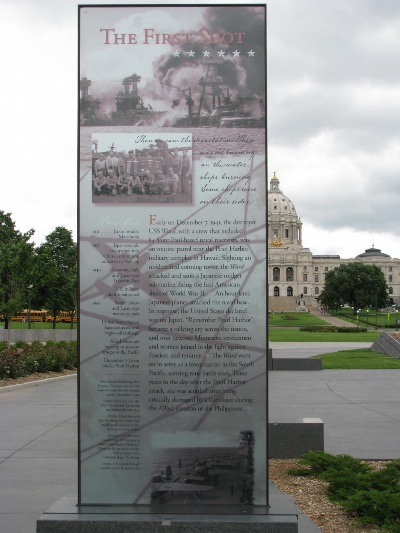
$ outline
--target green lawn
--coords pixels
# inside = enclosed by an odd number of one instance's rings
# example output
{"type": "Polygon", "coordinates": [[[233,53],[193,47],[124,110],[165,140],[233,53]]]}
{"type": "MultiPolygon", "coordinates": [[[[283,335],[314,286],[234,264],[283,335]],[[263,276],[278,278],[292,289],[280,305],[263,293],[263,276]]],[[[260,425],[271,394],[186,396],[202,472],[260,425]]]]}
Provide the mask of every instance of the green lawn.
{"type": "Polygon", "coordinates": [[[380,336],[381,332],[377,331],[357,332],[352,333],[330,332],[314,332],[300,331],[296,328],[269,328],[269,340],[272,342],[369,342],[373,342],[380,336]]]}
{"type": "Polygon", "coordinates": [[[273,313],[269,314],[269,327],[300,327],[304,326],[325,325],[329,323],[314,315],[306,313],[290,312],[292,313],[273,313]]]}
{"type": "Polygon", "coordinates": [[[374,352],[368,349],[357,349],[353,350],[347,350],[319,355],[314,357],[322,360],[322,365],[323,369],[400,369],[400,358],[397,358],[374,352]]]}
{"type": "Polygon", "coordinates": [[[371,327],[383,328],[387,327],[396,328],[397,324],[397,320],[400,320],[399,312],[389,311],[391,312],[378,311],[376,314],[375,310],[370,310],[362,309],[358,315],[354,316],[352,310],[348,309],[344,309],[334,315],[355,325],[371,327]]]}

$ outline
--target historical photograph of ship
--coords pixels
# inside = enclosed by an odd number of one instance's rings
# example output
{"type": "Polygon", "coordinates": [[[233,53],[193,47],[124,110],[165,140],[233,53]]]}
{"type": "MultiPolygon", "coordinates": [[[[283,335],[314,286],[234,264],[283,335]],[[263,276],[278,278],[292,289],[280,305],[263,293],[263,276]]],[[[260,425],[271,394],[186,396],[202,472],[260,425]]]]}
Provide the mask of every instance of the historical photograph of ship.
{"type": "Polygon", "coordinates": [[[229,18],[225,9],[217,6],[197,8],[188,14],[188,9],[176,7],[173,11],[176,16],[171,20],[171,8],[168,12],[160,6],[154,13],[154,27],[140,27],[142,6],[137,8],[137,17],[131,17],[129,27],[118,29],[118,21],[109,27],[100,28],[98,42],[86,43],[87,48],[93,47],[93,54],[102,48],[110,51],[110,65],[105,64],[103,69],[91,69],[81,64],[80,91],[80,126],[115,126],[196,128],[201,127],[236,128],[265,128],[265,79],[258,74],[265,70],[264,33],[264,7],[231,6],[229,18]],[[118,48],[118,61],[111,62],[111,58],[118,48]]]}
{"type": "Polygon", "coordinates": [[[153,458],[153,474],[151,482],[151,504],[187,504],[194,505],[198,504],[221,505],[253,505],[254,473],[254,431],[245,430],[240,432],[240,438],[239,445],[235,447],[214,447],[160,448],[155,450],[153,458]]]}
{"type": "Polygon", "coordinates": [[[92,137],[92,202],[97,203],[125,204],[129,203],[142,204],[154,203],[171,204],[182,203],[187,204],[192,202],[192,139],[191,134],[171,134],[153,133],[139,134],[117,133],[99,133],[92,137]]]}

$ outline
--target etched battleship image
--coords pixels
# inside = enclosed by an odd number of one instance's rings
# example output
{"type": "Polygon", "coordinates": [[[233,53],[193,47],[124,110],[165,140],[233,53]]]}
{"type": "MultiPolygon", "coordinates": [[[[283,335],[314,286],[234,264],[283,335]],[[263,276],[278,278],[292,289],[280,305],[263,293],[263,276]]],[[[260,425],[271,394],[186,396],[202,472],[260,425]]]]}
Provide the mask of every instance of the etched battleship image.
{"type": "Polygon", "coordinates": [[[247,91],[238,92],[228,84],[221,73],[221,69],[230,71],[230,78],[235,67],[230,61],[228,69],[225,59],[216,56],[215,52],[203,58],[196,72],[203,72],[201,76],[189,87],[176,85],[170,81],[168,76],[161,77],[161,80],[151,80],[143,90],[143,95],[149,94],[148,101],[140,94],[139,87],[142,77],[135,73],[115,82],[122,84],[123,89],[112,96],[108,93],[102,98],[98,89],[99,98],[90,94],[90,90],[96,82],[84,77],[80,78],[80,126],[127,126],[144,127],[148,126],[189,128],[206,127],[233,128],[265,128],[265,108],[264,99],[247,91]],[[163,110],[153,108],[155,100],[163,110]]]}
{"type": "Polygon", "coordinates": [[[253,505],[254,475],[254,432],[249,430],[240,431],[240,442],[238,447],[225,447],[165,448],[155,449],[153,457],[153,475],[151,481],[151,504],[186,504],[197,505],[202,504],[215,505],[253,505]]]}

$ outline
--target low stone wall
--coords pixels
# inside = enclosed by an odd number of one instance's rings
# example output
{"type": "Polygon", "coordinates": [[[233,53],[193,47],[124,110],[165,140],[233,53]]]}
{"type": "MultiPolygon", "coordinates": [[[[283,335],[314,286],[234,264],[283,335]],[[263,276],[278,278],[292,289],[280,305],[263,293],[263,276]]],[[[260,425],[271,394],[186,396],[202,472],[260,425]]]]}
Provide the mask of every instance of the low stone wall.
{"type": "Polygon", "coordinates": [[[60,341],[77,341],[77,329],[15,329],[5,330],[4,328],[0,328],[0,341],[6,341],[12,343],[12,344],[18,341],[23,341],[29,343],[36,341],[44,342],[51,341],[57,342],[60,341]]]}
{"type": "Polygon", "coordinates": [[[388,355],[399,358],[400,356],[400,334],[392,332],[393,333],[382,332],[381,334],[371,347],[372,350],[378,353],[388,355]]]}
{"type": "Polygon", "coordinates": [[[268,422],[268,457],[271,459],[290,459],[297,458],[310,451],[324,451],[324,422],[319,418],[300,418],[292,421],[272,422],[268,422]]]}
{"type": "Polygon", "coordinates": [[[322,370],[322,359],[298,358],[287,358],[283,359],[273,358],[272,361],[272,370],[308,371],[317,370],[322,370]]]}
{"type": "Polygon", "coordinates": [[[268,370],[273,371],[282,370],[293,371],[301,371],[322,370],[322,359],[300,358],[273,358],[272,353],[272,349],[268,349],[268,370]]]}

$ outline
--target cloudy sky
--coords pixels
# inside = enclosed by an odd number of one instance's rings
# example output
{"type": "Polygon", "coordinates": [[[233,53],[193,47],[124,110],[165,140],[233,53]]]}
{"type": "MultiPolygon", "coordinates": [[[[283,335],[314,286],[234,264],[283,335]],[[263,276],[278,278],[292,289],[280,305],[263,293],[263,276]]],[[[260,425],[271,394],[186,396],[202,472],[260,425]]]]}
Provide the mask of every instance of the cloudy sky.
{"type": "MultiPolygon", "coordinates": [[[[394,257],[400,257],[400,223],[398,219],[400,200],[400,2],[396,0],[269,0],[268,5],[268,60],[269,180],[276,171],[283,191],[294,203],[303,222],[303,244],[317,254],[339,254],[343,257],[353,257],[373,245],[394,257]]],[[[4,23],[0,35],[2,80],[0,84],[3,150],[3,168],[0,195],[0,210],[11,212],[19,231],[36,230],[34,240],[38,244],[57,226],[62,225],[73,231],[76,239],[76,212],[77,62],[77,29],[78,3],[74,0],[0,0],[0,14],[4,23]]],[[[118,0],[119,5],[128,5],[130,1],[118,0]]],[[[98,1],[85,4],[111,3],[98,1]]]]}

